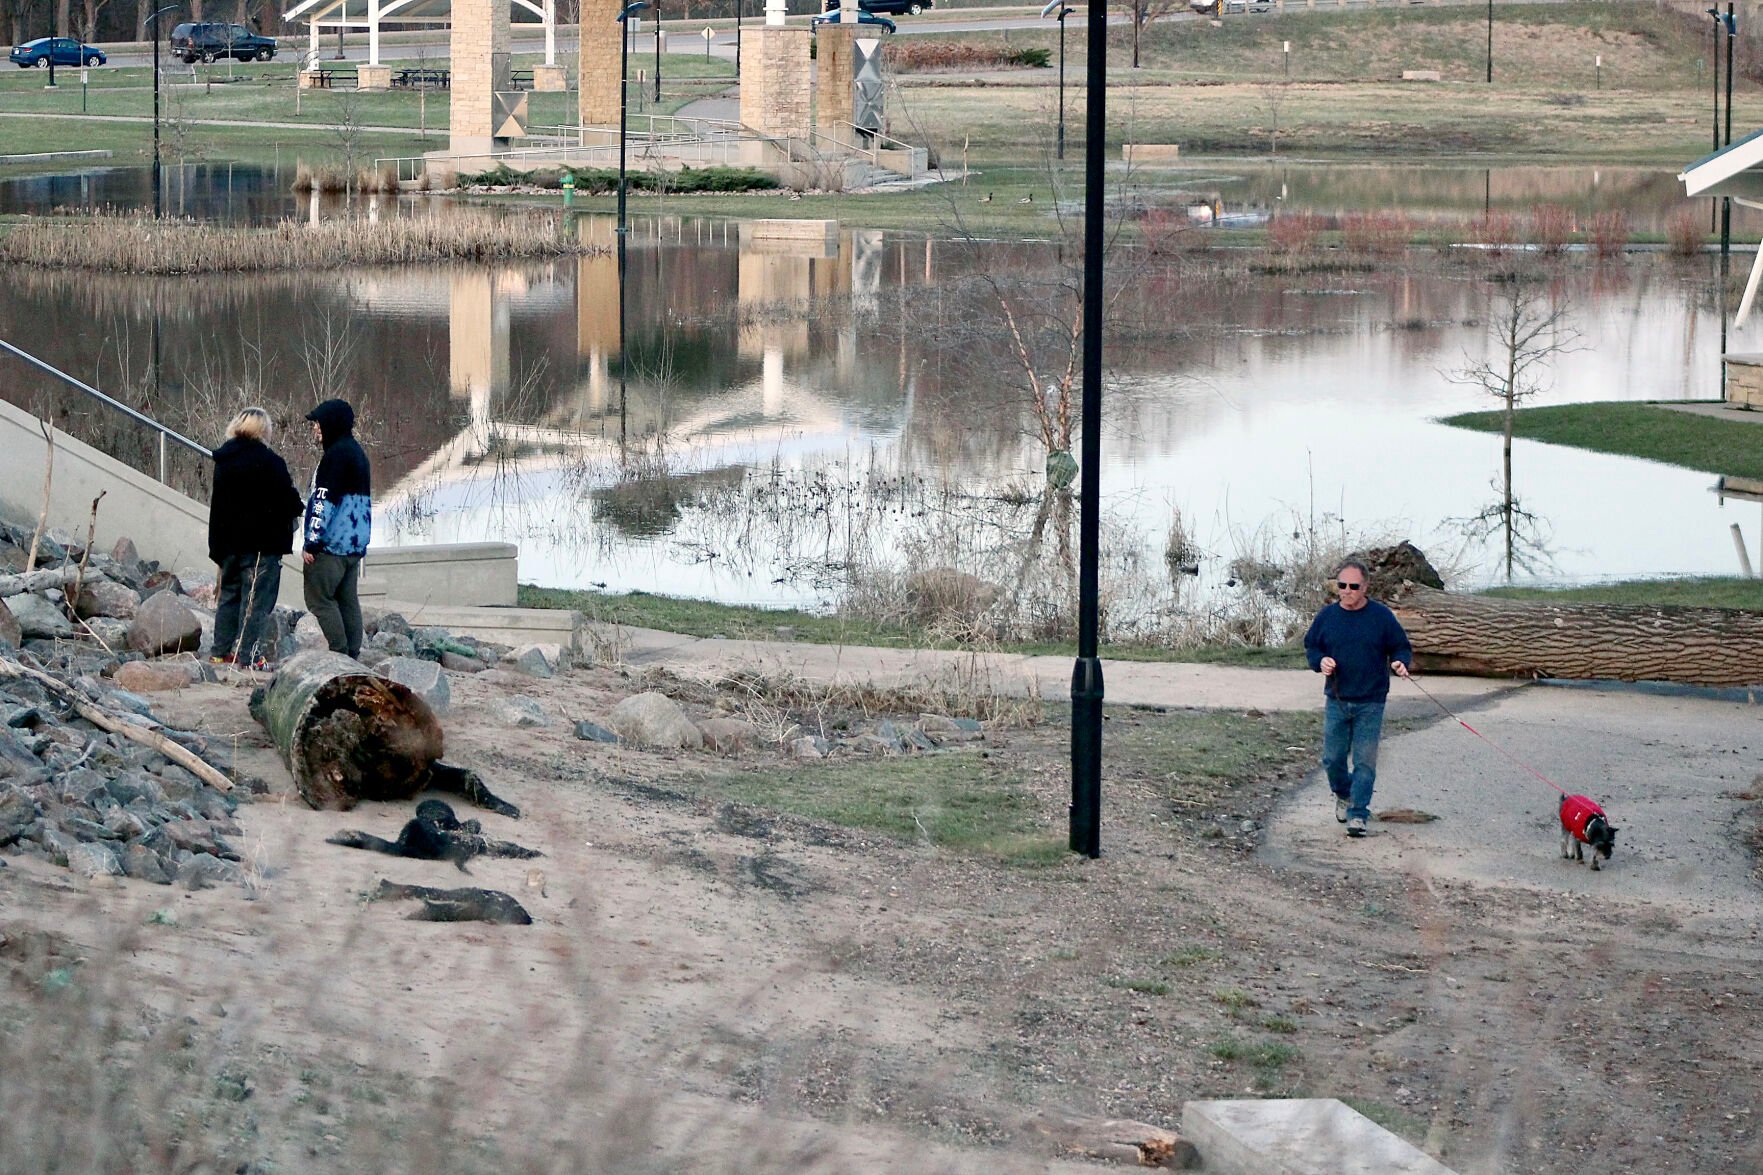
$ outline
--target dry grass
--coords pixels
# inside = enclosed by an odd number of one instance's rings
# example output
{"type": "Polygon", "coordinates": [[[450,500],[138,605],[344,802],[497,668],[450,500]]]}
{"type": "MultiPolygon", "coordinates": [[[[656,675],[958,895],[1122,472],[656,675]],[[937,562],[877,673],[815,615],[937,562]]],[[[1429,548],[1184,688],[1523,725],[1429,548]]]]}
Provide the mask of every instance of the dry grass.
{"type": "MultiPolygon", "coordinates": [[[[392,216],[373,221],[353,218],[321,221],[317,224],[284,222],[265,230],[115,215],[28,221],[11,229],[0,241],[0,259],[14,265],[149,274],[178,274],[337,268],[359,265],[394,265],[569,255],[596,251],[565,230],[560,217],[508,217],[460,212],[445,216],[392,216]]],[[[322,174],[311,182],[323,184],[322,174]]]]}

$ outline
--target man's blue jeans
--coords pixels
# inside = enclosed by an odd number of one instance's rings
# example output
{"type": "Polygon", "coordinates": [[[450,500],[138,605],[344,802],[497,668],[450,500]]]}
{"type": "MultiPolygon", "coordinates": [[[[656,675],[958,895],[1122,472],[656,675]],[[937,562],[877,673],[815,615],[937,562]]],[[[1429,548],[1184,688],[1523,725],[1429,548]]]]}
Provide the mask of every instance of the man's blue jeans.
{"type": "Polygon", "coordinates": [[[1375,781],[1378,748],[1385,706],[1384,702],[1350,702],[1327,698],[1325,712],[1323,761],[1330,786],[1335,795],[1349,800],[1348,819],[1370,819],[1369,809],[1375,781]]]}

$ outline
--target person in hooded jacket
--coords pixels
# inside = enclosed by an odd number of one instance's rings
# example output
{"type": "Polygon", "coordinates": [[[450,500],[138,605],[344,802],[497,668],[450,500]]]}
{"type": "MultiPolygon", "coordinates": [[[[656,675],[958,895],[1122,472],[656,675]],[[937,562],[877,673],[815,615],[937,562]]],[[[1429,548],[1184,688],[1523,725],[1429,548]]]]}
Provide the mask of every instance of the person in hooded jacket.
{"type": "Polygon", "coordinates": [[[362,649],[363,625],[357,590],[360,561],[368,546],[371,530],[371,474],[368,458],[353,434],[354,412],[348,401],[333,398],[320,404],[305,417],[312,422],[314,439],[324,448],[307,503],[303,530],[304,600],[320,626],[331,651],[358,658],[362,649]]]}
{"type": "Polygon", "coordinates": [[[284,460],[268,446],[274,428],[269,414],[258,406],[243,409],[228,426],[227,439],[212,455],[215,468],[209,520],[209,557],[218,567],[218,600],[211,645],[212,660],[216,663],[236,662],[260,666],[273,659],[274,643],[266,634],[279,592],[282,557],[292,552],[294,527],[303,507],[284,460]]]}

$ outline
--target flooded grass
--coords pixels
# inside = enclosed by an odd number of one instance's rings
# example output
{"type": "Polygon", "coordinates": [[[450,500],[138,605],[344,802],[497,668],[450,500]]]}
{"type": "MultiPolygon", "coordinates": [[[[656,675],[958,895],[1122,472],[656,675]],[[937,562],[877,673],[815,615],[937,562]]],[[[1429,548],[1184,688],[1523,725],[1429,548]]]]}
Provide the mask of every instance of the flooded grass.
{"type": "MultiPolygon", "coordinates": [[[[1641,403],[1599,402],[1523,409],[1515,413],[1514,436],[1598,452],[1634,457],[1718,475],[1763,479],[1763,425],[1734,410],[1731,420],[1641,403]]],[[[1488,432],[1501,432],[1504,418],[1500,412],[1473,412],[1446,417],[1445,424],[1488,432]]]]}
{"type": "Polygon", "coordinates": [[[162,275],[302,269],[332,269],[361,265],[400,265],[455,261],[486,261],[599,252],[565,230],[561,216],[548,222],[487,216],[411,217],[325,220],[315,224],[284,222],[270,229],[251,229],[183,221],[156,221],[142,216],[100,215],[27,221],[13,226],[0,237],[0,260],[16,265],[162,275]]]}
{"type": "Polygon", "coordinates": [[[1627,581],[1576,587],[1554,588],[1501,587],[1489,589],[1484,594],[1502,598],[1574,603],[1654,606],[1658,605],[1763,610],[1763,581],[1732,576],[1627,581]]]}

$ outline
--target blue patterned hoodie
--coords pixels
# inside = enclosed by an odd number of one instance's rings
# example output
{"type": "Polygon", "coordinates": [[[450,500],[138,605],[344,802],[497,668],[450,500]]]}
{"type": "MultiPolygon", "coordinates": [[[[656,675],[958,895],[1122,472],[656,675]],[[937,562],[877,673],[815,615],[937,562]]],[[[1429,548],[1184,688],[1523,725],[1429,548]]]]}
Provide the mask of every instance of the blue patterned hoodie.
{"type": "Polygon", "coordinates": [[[349,403],[338,398],[323,402],[305,417],[320,426],[323,451],[306,508],[303,530],[303,550],[312,553],[326,552],[343,557],[359,557],[367,551],[371,532],[371,476],[368,458],[353,435],[354,413],[349,403]]]}

